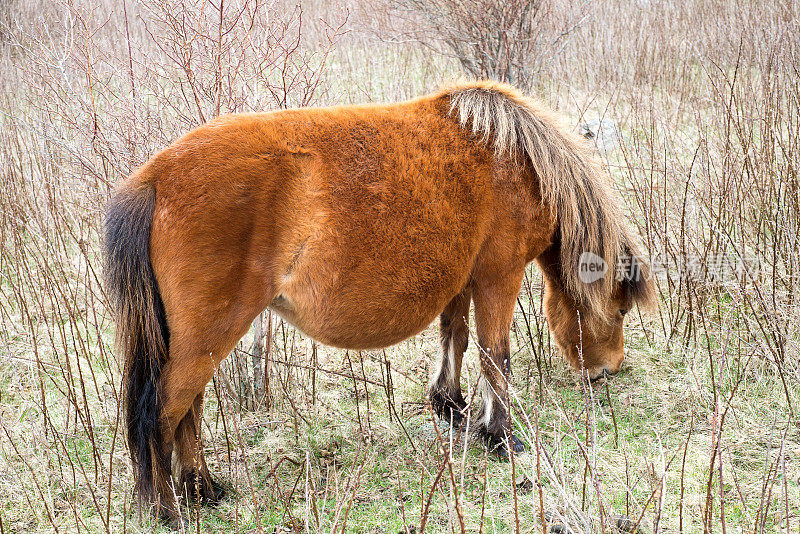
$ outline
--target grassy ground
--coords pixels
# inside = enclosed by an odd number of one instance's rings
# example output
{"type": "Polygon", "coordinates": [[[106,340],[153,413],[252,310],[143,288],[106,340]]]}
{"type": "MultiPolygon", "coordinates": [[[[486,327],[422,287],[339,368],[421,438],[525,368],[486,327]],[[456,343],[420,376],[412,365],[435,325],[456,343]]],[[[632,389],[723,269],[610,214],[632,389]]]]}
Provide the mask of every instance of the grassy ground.
{"type": "MultiPolygon", "coordinates": [[[[275,365],[273,380],[284,381],[292,397],[276,393],[272,410],[239,411],[220,391],[220,381],[209,387],[204,430],[212,469],[234,494],[215,509],[192,509],[189,517],[204,531],[306,531],[401,532],[426,522],[429,531],[459,531],[460,520],[472,532],[482,523],[486,532],[540,531],[539,508],[577,532],[607,529],[623,514],[650,532],[657,520],[664,531],[700,531],[707,501],[721,508],[730,531],[755,522],[762,513],[765,531],[779,531],[780,519],[800,508],[800,483],[797,470],[791,468],[800,452],[800,432],[780,425],[786,413],[785,398],[775,378],[753,368],[735,392],[724,382],[716,393],[730,407],[720,448],[713,443],[719,426],[707,355],[647,339],[634,318],[628,330],[629,357],[624,371],[608,383],[592,388],[580,383],[555,354],[544,351],[541,378],[520,316],[517,331],[515,410],[517,430],[532,451],[516,457],[513,464],[488,457],[479,442],[467,445],[434,420],[423,404],[427,370],[437,350],[436,328],[383,353],[347,353],[318,347],[316,371],[275,365]],[[714,451],[722,451],[721,473],[708,485],[714,451]],[[387,396],[384,357],[392,363],[392,388],[387,396]]],[[[115,391],[104,367],[74,360],[71,371],[93,368],[99,387],[71,408],[61,394],[68,380],[56,372],[41,380],[34,365],[11,361],[2,370],[4,432],[2,478],[4,526],[10,531],[103,529],[106,516],[111,530],[158,528],[146,515],[139,524],[132,499],[126,451],[117,432],[115,391]],[[42,414],[40,379],[50,414],[42,414]],[[91,418],[92,436],[83,430],[91,418]]],[[[273,355],[304,365],[311,364],[311,343],[288,331],[295,345],[290,357],[279,350],[273,355]]],[[[476,354],[470,349],[465,388],[476,378],[476,354]]],[[[24,340],[9,343],[24,355],[24,340]]]]}
{"type": "MultiPolygon", "coordinates": [[[[529,90],[563,112],[573,124],[603,118],[614,120],[620,136],[598,147],[646,249],[664,256],[670,266],[658,276],[659,309],[629,316],[626,329],[628,355],[624,371],[609,382],[590,387],[565,366],[549,337],[540,306],[541,280],[533,268],[524,283],[512,331],[515,427],[529,451],[503,463],[435,421],[424,403],[428,372],[439,351],[436,326],[386,351],[350,353],[316,345],[273,317],[268,358],[269,396],[250,391],[252,332],[208,387],[203,431],[209,463],[231,494],[217,509],[188,509],[189,524],[201,531],[274,532],[609,532],[628,521],[646,532],[800,532],[800,372],[798,284],[800,205],[797,171],[800,149],[797,5],[757,3],[596,1],[576,19],[570,3],[551,1],[551,17],[577,24],[543,60],[529,90]],[[719,280],[710,275],[713,257],[758,257],[759,273],[719,280]],[[701,267],[690,275],[679,266],[689,259],[701,267]]],[[[214,4],[198,0],[103,2],[17,0],[0,5],[0,415],[0,532],[150,531],[162,528],[136,506],[128,457],[120,426],[120,365],[113,348],[113,327],[101,283],[98,235],[109,187],[178,135],[217,113],[303,104],[399,100],[421,94],[462,73],[443,41],[419,42],[403,3],[305,5],[302,18],[292,3],[227,3],[220,42],[214,4]]],[[[469,399],[478,376],[473,339],[463,383],[469,399]]]]}

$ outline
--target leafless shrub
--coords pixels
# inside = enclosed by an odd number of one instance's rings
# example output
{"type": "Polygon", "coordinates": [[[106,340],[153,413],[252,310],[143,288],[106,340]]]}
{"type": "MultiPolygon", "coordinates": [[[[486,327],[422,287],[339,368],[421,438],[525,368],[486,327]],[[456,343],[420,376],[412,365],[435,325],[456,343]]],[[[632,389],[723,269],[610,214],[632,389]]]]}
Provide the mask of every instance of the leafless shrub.
{"type": "Polygon", "coordinates": [[[455,58],[467,74],[475,78],[504,81],[529,90],[537,78],[559,53],[570,34],[586,15],[588,2],[578,6],[569,6],[556,0],[512,0],[500,2],[489,0],[392,0],[390,4],[396,14],[404,20],[403,39],[411,39],[455,58]]]}
{"type": "Polygon", "coordinates": [[[12,17],[12,12],[14,11],[16,2],[10,1],[0,4],[0,43],[7,42],[9,31],[8,29],[11,23],[12,17]]]}

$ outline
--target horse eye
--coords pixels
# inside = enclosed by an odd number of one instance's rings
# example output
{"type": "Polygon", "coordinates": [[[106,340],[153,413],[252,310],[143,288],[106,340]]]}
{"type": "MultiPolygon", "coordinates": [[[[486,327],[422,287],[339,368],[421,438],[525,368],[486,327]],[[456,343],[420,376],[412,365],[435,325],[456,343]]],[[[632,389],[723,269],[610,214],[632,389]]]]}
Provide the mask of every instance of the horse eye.
{"type": "Polygon", "coordinates": [[[619,311],[620,315],[624,317],[626,314],[628,310],[624,309],[619,309],[619,311]]]}

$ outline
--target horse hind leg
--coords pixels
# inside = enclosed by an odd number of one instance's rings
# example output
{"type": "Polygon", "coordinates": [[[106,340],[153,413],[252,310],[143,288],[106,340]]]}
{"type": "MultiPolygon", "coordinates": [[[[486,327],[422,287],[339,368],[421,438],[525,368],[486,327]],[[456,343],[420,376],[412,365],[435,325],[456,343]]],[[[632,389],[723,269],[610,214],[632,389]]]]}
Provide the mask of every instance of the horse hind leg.
{"type": "Polygon", "coordinates": [[[429,397],[432,406],[439,416],[449,422],[456,428],[462,425],[467,405],[462,393],[460,379],[463,356],[468,346],[469,329],[468,325],[471,291],[467,288],[454,298],[445,308],[440,317],[440,338],[442,350],[436,371],[433,373],[429,388],[429,397]]]}
{"type": "MultiPolygon", "coordinates": [[[[211,321],[196,323],[206,326],[205,332],[202,328],[174,328],[171,332],[169,358],[162,371],[159,383],[162,401],[161,416],[164,453],[170,457],[175,449],[182,469],[189,466],[188,474],[193,471],[194,457],[198,454],[199,446],[194,436],[198,436],[200,410],[194,410],[199,396],[201,403],[204,390],[220,363],[230,352],[249,327],[249,321],[243,319],[235,324],[225,323],[226,328],[207,328],[211,321]],[[183,422],[188,417],[191,421],[183,422]]],[[[162,496],[162,517],[175,527],[180,521],[180,512],[171,487],[159,489],[162,496]]],[[[208,472],[203,461],[203,468],[197,472],[207,477],[208,472]]]]}
{"type": "MultiPolygon", "coordinates": [[[[169,359],[164,368],[159,382],[162,402],[161,410],[162,444],[162,455],[171,458],[177,448],[179,462],[184,460],[188,452],[179,450],[187,446],[185,434],[194,430],[187,425],[180,427],[184,417],[192,417],[190,411],[196,398],[204,389],[214,372],[214,366],[210,359],[196,358],[188,360],[184,357],[181,350],[172,350],[176,345],[172,340],[169,359]]],[[[186,522],[186,518],[182,516],[179,503],[176,498],[181,491],[180,486],[175,486],[170,472],[160,477],[158,515],[173,529],[180,528],[180,524],[186,522]]],[[[182,471],[183,465],[178,465],[182,471]]]]}
{"type": "Polygon", "coordinates": [[[200,435],[201,431],[203,402],[204,393],[200,393],[195,399],[191,408],[178,425],[175,435],[175,451],[177,455],[179,490],[190,502],[198,502],[203,505],[214,506],[221,501],[226,493],[224,487],[211,477],[204,454],[200,435]]]}

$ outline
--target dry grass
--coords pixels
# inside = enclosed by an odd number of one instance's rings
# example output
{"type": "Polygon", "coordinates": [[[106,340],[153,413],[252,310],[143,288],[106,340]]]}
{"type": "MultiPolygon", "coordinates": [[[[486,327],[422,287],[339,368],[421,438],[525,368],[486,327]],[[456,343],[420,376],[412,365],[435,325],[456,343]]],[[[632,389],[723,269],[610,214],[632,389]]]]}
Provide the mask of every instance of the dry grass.
{"type": "MultiPolygon", "coordinates": [[[[671,266],[658,277],[660,308],[628,320],[629,365],[615,380],[594,389],[572,375],[553,348],[541,312],[541,281],[533,269],[523,287],[514,328],[515,424],[532,452],[500,464],[435,426],[423,402],[428,367],[439,349],[435,327],[385,352],[348,353],[318,346],[273,317],[262,356],[252,359],[252,334],[210,385],[204,433],[212,467],[237,494],[216,509],[189,510],[192,525],[203,531],[326,532],[543,532],[556,522],[573,532],[611,532],[622,514],[648,532],[800,532],[800,386],[798,272],[800,253],[800,101],[798,8],[796,3],[640,0],[598,0],[581,8],[582,18],[546,62],[537,57],[531,85],[540,96],[578,122],[613,119],[620,135],[597,142],[647,249],[671,266]],[[758,272],[718,279],[716,260],[757,257],[758,272]],[[268,397],[248,387],[255,365],[267,360],[268,397]]],[[[99,274],[98,231],[110,186],[178,135],[217,113],[318,103],[396,100],[420,94],[460,75],[460,64],[451,51],[403,41],[410,28],[398,28],[397,2],[322,6],[230,0],[223,4],[201,0],[127,0],[123,2],[17,0],[0,4],[0,391],[0,532],[150,530],[158,527],[135,511],[127,453],[119,426],[120,365],[112,349],[113,330],[99,274]]],[[[472,347],[464,385],[472,392],[478,372],[472,347]]],[[[553,0],[548,7],[562,21],[575,13],[553,0]]]]}

